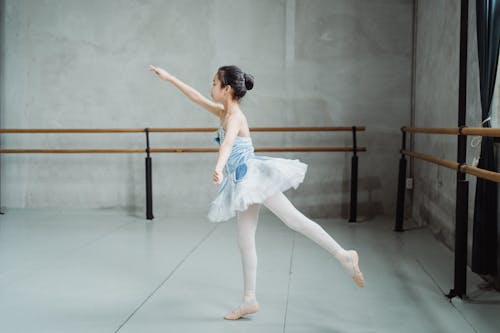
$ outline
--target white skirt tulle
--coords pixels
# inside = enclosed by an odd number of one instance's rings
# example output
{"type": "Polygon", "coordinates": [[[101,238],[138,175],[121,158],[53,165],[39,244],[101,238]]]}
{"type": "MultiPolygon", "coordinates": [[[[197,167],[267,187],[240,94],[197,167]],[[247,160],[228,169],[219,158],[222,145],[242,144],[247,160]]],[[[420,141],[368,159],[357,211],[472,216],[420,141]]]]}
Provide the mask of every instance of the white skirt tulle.
{"type": "Polygon", "coordinates": [[[250,205],[263,202],[268,198],[277,193],[285,191],[291,188],[296,188],[303,182],[307,169],[307,165],[297,160],[293,160],[260,156],[256,156],[248,159],[245,163],[247,167],[246,174],[239,180],[235,180],[235,174],[225,174],[225,179],[219,192],[216,198],[210,205],[208,217],[212,222],[218,222],[225,221],[235,216],[237,212],[245,211],[250,205]]]}

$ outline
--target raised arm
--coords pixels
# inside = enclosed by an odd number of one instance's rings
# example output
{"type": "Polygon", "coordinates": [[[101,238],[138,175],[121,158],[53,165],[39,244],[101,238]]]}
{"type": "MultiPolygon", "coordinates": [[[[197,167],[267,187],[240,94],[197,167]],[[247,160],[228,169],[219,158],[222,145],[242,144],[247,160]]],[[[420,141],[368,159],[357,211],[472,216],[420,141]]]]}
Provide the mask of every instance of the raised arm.
{"type": "Polygon", "coordinates": [[[159,78],[163,80],[171,83],[175,86],[190,99],[197,104],[201,106],[215,115],[220,117],[221,112],[223,112],[223,106],[212,101],[203,96],[203,95],[193,88],[178,79],[161,68],[150,65],[149,69],[156,74],[159,78]]]}

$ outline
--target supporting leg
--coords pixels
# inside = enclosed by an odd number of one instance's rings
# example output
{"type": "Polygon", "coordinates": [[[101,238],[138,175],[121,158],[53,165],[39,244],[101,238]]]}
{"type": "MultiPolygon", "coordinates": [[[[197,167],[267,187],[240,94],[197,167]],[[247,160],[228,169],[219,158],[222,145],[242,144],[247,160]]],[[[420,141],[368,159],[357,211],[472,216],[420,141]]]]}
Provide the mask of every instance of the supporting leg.
{"type": "Polygon", "coordinates": [[[260,205],[250,205],[247,210],[238,214],[238,241],[241,257],[243,274],[244,288],[243,302],[237,309],[227,314],[224,318],[230,320],[236,320],[248,314],[254,313],[258,311],[258,304],[256,298],[256,284],[257,262],[257,257],[255,241],[255,235],[258,223],[258,218],[260,207],[260,205]]]}

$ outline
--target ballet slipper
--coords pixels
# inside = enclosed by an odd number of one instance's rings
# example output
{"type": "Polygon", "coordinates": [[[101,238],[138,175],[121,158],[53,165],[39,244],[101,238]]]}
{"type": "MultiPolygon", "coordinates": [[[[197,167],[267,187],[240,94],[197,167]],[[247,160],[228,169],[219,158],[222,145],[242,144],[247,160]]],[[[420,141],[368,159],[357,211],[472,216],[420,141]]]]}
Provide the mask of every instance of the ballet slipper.
{"type": "Polygon", "coordinates": [[[356,251],[354,250],[350,250],[352,251],[348,251],[349,253],[350,260],[352,265],[353,273],[352,277],[355,282],[359,287],[363,288],[365,284],[363,275],[360,270],[359,267],[359,257],[356,251]]]}
{"type": "Polygon", "coordinates": [[[240,306],[240,308],[229,313],[224,316],[224,319],[229,320],[237,320],[246,315],[256,313],[259,309],[259,305],[256,303],[247,306],[243,305],[240,306]]]}

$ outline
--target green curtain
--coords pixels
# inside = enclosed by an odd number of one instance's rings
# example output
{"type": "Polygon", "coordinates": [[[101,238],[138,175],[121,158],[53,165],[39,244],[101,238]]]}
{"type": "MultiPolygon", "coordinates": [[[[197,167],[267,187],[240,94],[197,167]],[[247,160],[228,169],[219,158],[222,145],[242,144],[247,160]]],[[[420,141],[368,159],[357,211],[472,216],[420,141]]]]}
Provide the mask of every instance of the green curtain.
{"type": "MultiPolygon", "coordinates": [[[[498,242],[497,238],[498,226],[497,205],[498,187],[497,183],[477,178],[474,213],[472,261],[472,269],[475,273],[496,275],[497,271],[498,242]]],[[[500,35],[500,0],[476,0],[477,33],[481,100],[483,122],[491,115],[494,90],[498,63],[500,35]]],[[[496,171],[496,165],[494,147],[494,139],[490,137],[483,137],[478,168],[496,171]]],[[[486,121],[484,127],[491,127],[491,121],[486,121]]]]}

